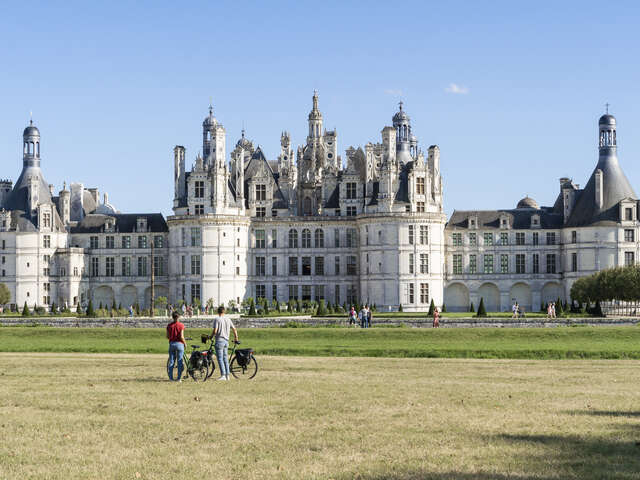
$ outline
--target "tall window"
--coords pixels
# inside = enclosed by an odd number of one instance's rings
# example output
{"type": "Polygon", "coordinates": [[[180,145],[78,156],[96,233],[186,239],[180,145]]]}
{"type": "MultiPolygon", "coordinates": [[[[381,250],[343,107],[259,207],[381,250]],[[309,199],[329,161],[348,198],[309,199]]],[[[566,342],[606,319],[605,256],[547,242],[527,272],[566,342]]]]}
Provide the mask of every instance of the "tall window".
{"type": "Polygon", "coordinates": [[[555,232],[547,232],[546,235],[547,245],[555,245],[556,241],[556,236],[555,232]]]}
{"type": "Polygon", "coordinates": [[[153,259],[153,263],[154,275],[159,276],[163,276],[165,275],[164,268],[164,258],[160,256],[154,256],[153,259]]]}
{"type": "Polygon", "coordinates": [[[475,233],[469,233],[469,245],[472,246],[477,246],[477,234],[475,233]]]}
{"type": "Polygon", "coordinates": [[[131,262],[131,257],[122,257],[121,261],[122,265],[122,275],[125,276],[130,276],[132,275],[131,262]]]}
{"type": "Polygon", "coordinates": [[[462,260],[462,255],[460,254],[454,254],[453,257],[453,274],[461,274],[463,273],[462,260]]]}
{"type": "Polygon", "coordinates": [[[334,273],[335,275],[339,275],[340,273],[340,258],[339,256],[335,256],[334,261],[334,273]]]}
{"type": "Polygon", "coordinates": [[[476,274],[477,272],[477,258],[475,254],[469,256],[469,273],[472,274],[476,274]]]}
{"type": "Polygon", "coordinates": [[[164,246],[164,237],[161,235],[156,235],[153,237],[154,247],[155,248],[163,248],[164,246]]]}
{"type": "Polygon", "coordinates": [[[523,232],[516,232],[515,237],[516,241],[516,245],[524,245],[525,243],[525,233],[523,232]]]}
{"type": "Polygon", "coordinates": [[[316,229],[314,234],[315,236],[315,248],[324,248],[324,231],[321,229],[316,229]]]}
{"type": "Polygon", "coordinates": [[[412,305],[415,301],[414,285],[413,283],[409,283],[408,285],[407,283],[407,302],[412,305]]]}
{"type": "Polygon", "coordinates": [[[416,204],[416,211],[419,213],[424,213],[425,211],[425,202],[421,201],[418,201],[416,204]]]}
{"type": "Polygon", "coordinates": [[[272,301],[275,302],[277,301],[278,297],[277,291],[278,293],[277,285],[275,284],[273,285],[272,286],[272,301]]]}
{"type": "Polygon", "coordinates": [[[346,274],[349,275],[356,275],[356,257],[354,256],[347,256],[346,269],[347,269],[346,274]]]}
{"type": "Polygon", "coordinates": [[[196,204],[194,207],[194,214],[197,215],[204,215],[204,205],[202,204],[196,204]]]}
{"type": "Polygon", "coordinates": [[[325,297],[324,292],[324,285],[316,285],[315,288],[315,301],[318,302],[322,301],[325,297]]]}
{"type": "Polygon", "coordinates": [[[484,255],[484,273],[487,274],[491,274],[494,272],[493,261],[493,255],[484,255]]]}
{"type": "Polygon", "coordinates": [[[257,248],[262,249],[266,247],[266,243],[265,230],[255,230],[255,248],[257,248]]]}
{"type": "Polygon", "coordinates": [[[121,240],[122,246],[122,248],[131,248],[131,237],[127,235],[125,236],[123,236],[121,240]]]}
{"type": "Polygon", "coordinates": [[[272,244],[271,247],[273,248],[277,248],[277,230],[273,229],[271,235],[272,244]]]}
{"type": "Polygon", "coordinates": [[[107,236],[105,239],[107,249],[113,249],[115,244],[114,237],[112,236],[107,236]]]}
{"type": "Polygon", "coordinates": [[[425,181],[424,177],[420,177],[416,178],[416,194],[420,195],[424,195],[425,189],[425,181]]]}
{"type": "Polygon", "coordinates": [[[347,182],[346,185],[346,198],[349,199],[355,199],[356,197],[356,183],[354,182],[347,182]]]}
{"type": "Polygon", "coordinates": [[[262,299],[266,298],[266,287],[263,283],[262,285],[256,285],[255,288],[255,293],[256,299],[262,299]]]}
{"type": "Polygon", "coordinates": [[[356,207],[354,206],[347,206],[346,209],[346,215],[349,216],[356,216],[357,212],[356,207]]]}
{"type": "Polygon", "coordinates": [[[458,232],[454,232],[453,234],[452,232],[452,240],[453,246],[462,246],[462,233],[458,232]]]}
{"type": "Polygon", "coordinates": [[[43,238],[43,248],[50,248],[51,244],[51,239],[50,235],[44,235],[43,238]]]}
{"type": "Polygon", "coordinates": [[[409,272],[410,274],[414,274],[415,270],[414,255],[415,254],[411,253],[409,255],[409,272]]]}
{"type": "Polygon", "coordinates": [[[577,231],[571,231],[571,243],[577,243],[577,231]]]}
{"type": "Polygon", "coordinates": [[[321,276],[324,275],[324,257],[320,256],[316,257],[315,258],[315,275],[321,276]]]}
{"type": "Polygon", "coordinates": [[[90,248],[93,249],[98,249],[99,247],[99,243],[98,236],[90,236],[90,248]]]}
{"type": "Polygon", "coordinates": [[[303,301],[306,300],[311,300],[311,285],[302,285],[301,288],[301,298],[303,301]]]}
{"type": "Polygon", "coordinates": [[[266,207],[262,206],[258,206],[260,207],[256,207],[256,217],[265,217],[266,215],[266,207]]]}
{"type": "Polygon", "coordinates": [[[49,228],[50,226],[51,228],[51,214],[49,213],[43,213],[43,227],[49,228]]]}
{"type": "Polygon", "coordinates": [[[198,227],[191,227],[191,246],[193,247],[197,246],[201,246],[201,229],[198,227]]]}
{"type": "Polygon", "coordinates": [[[428,242],[428,226],[426,225],[420,225],[420,244],[424,245],[429,243],[428,242]]]}
{"type": "Polygon", "coordinates": [[[143,249],[147,248],[147,237],[145,236],[139,236],[138,239],[138,247],[139,249],[143,249]]]}
{"type": "Polygon", "coordinates": [[[408,228],[408,238],[409,244],[413,245],[414,243],[414,225],[409,225],[408,228]]]}
{"type": "Polygon", "coordinates": [[[506,232],[501,232],[500,235],[500,244],[503,245],[508,245],[508,233],[506,232]]]}
{"type": "Polygon", "coordinates": [[[624,241],[627,242],[634,242],[634,230],[632,229],[625,229],[624,232],[624,241]]]}
{"type": "Polygon", "coordinates": [[[311,248],[311,234],[310,230],[306,228],[302,230],[302,248],[311,248]]]}
{"type": "Polygon", "coordinates": [[[539,245],[539,234],[538,232],[534,232],[532,235],[532,244],[535,245],[539,245]]]}
{"type": "Polygon", "coordinates": [[[191,303],[195,303],[197,301],[195,300],[200,301],[201,297],[201,288],[200,284],[191,284],[191,303]]]}
{"type": "Polygon", "coordinates": [[[340,285],[335,285],[334,299],[335,304],[340,304],[340,285]]]}
{"type": "Polygon", "coordinates": [[[508,273],[508,255],[504,254],[503,253],[500,257],[501,273],[505,274],[508,273]]]}
{"type": "Polygon", "coordinates": [[[289,285],[288,288],[288,292],[289,300],[297,300],[298,298],[298,285],[289,285]]]}
{"type": "Polygon", "coordinates": [[[288,244],[289,248],[298,248],[298,234],[297,230],[294,229],[290,229],[288,235],[288,244]]]}
{"type": "MultiPolygon", "coordinates": [[[[429,270],[428,266],[429,260],[428,262],[429,257],[428,254],[421,253],[420,256],[420,272],[421,274],[425,274],[429,273],[429,270]]],[[[460,265],[462,265],[462,257],[460,254],[460,265]]]]}
{"type": "Polygon", "coordinates": [[[334,229],[334,246],[335,248],[339,248],[340,246],[340,229],[336,229],[338,228],[334,229]]]}
{"type": "Polygon", "coordinates": [[[106,257],[105,262],[105,274],[106,276],[111,277],[115,276],[115,258],[113,257],[106,257]]]}
{"type": "Polygon", "coordinates": [[[273,256],[275,257],[272,257],[272,276],[277,276],[277,257],[273,256]]]}
{"type": "Polygon", "coordinates": [[[533,254],[532,259],[532,273],[537,274],[539,273],[539,254],[533,254]]]}
{"type": "Polygon", "coordinates": [[[204,198],[204,181],[195,181],[194,184],[194,197],[197,198],[204,198]]]}
{"type": "Polygon", "coordinates": [[[266,185],[264,184],[258,184],[255,186],[256,194],[256,201],[265,201],[266,199],[266,185]]]}
{"type": "Polygon", "coordinates": [[[256,262],[255,263],[255,275],[258,276],[265,276],[266,274],[266,258],[261,256],[255,258],[256,262]]]}
{"type": "Polygon", "coordinates": [[[356,241],[356,230],[354,229],[347,229],[346,236],[346,245],[348,248],[352,248],[357,246],[356,241]]]}
{"type": "Polygon", "coordinates": [[[516,273],[519,274],[524,274],[525,272],[525,254],[516,254],[515,259],[515,263],[516,273]]]}
{"type": "Polygon", "coordinates": [[[93,277],[97,277],[100,275],[99,270],[99,258],[91,258],[91,276],[93,277]]]}
{"type": "Polygon", "coordinates": [[[302,275],[309,276],[311,275],[311,257],[302,257],[301,261],[302,263],[302,275]]]}
{"type": "Polygon", "coordinates": [[[629,221],[633,220],[633,212],[632,208],[625,208],[625,220],[629,221]]]}
{"type": "Polygon", "coordinates": [[[429,302],[429,285],[426,283],[421,283],[420,286],[420,303],[423,304],[428,304],[429,302]]]}
{"type": "Polygon", "coordinates": [[[571,255],[571,271],[573,272],[577,272],[577,253],[575,252],[574,251],[571,255]]]}
{"type": "Polygon", "coordinates": [[[138,257],[138,276],[146,276],[148,275],[147,264],[147,257],[143,257],[142,256],[138,257]]]}
{"type": "Polygon", "coordinates": [[[546,271],[551,274],[556,273],[556,255],[554,254],[547,254],[546,259],[546,271]]]}
{"type": "Polygon", "coordinates": [[[298,257],[289,257],[289,275],[297,276],[298,274],[298,257]]]}
{"type": "Polygon", "coordinates": [[[484,244],[487,246],[492,246],[493,244],[493,234],[491,233],[484,233],[483,238],[484,240],[484,244]]]}
{"type": "Polygon", "coordinates": [[[635,263],[634,252],[625,252],[625,265],[629,266],[630,265],[634,265],[635,263]]]}
{"type": "Polygon", "coordinates": [[[184,255],[182,255],[181,258],[181,274],[184,275],[186,274],[186,259],[184,255]]]}

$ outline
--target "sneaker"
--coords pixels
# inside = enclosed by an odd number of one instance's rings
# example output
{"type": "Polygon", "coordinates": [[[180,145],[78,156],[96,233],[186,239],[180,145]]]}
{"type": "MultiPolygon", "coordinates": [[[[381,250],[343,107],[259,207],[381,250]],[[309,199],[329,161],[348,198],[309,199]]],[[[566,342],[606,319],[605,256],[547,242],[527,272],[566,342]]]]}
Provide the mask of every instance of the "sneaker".
{"type": "Polygon", "coordinates": [[[219,381],[226,381],[227,379],[227,377],[223,376],[220,377],[216,380],[219,381]]]}
{"type": "Polygon", "coordinates": [[[230,380],[230,376],[228,375],[225,376],[226,380],[230,380]]]}

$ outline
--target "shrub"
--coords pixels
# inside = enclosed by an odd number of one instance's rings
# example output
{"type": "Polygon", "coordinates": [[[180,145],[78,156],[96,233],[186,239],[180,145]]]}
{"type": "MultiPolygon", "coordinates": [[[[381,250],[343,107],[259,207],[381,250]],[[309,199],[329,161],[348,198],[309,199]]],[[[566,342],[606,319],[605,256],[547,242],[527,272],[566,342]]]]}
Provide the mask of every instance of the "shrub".
{"type": "Polygon", "coordinates": [[[543,302],[541,302],[540,311],[540,312],[545,313],[546,313],[547,309],[547,305],[543,302]]]}
{"type": "Polygon", "coordinates": [[[88,317],[95,317],[96,315],[93,305],[92,300],[89,300],[89,301],[85,314],[88,317]]]}
{"type": "Polygon", "coordinates": [[[484,303],[483,297],[482,296],[479,304],[478,311],[476,315],[476,317],[485,317],[488,315],[487,314],[484,303]]]}
{"type": "Polygon", "coordinates": [[[433,299],[432,297],[429,308],[428,313],[429,316],[433,316],[435,309],[435,304],[433,299]]]}
{"type": "Polygon", "coordinates": [[[594,308],[591,313],[595,316],[600,317],[604,317],[604,315],[601,308],[600,302],[601,301],[597,300],[594,308]]]}
{"type": "Polygon", "coordinates": [[[327,310],[325,306],[325,302],[324,299],[320,300],[320,301],[316,311],[316,315],[320,316],[325,315],[327,314],[327,310]]]}
{"type": "Polygon", "coordinates": [[[559,297],[556,302],[555,307],[556,315],[563,315],[564,311],[562,303],[562,302],[559,297]]]}
{"type": "Polygon", "coordinates": [[[442,306],[441,313],[446,313],[447,309],[446,311],[446,306],[444,302],[443,302],[442,306]]]}
{"type": "Polygon", "coordinates": [[[9,289],[6,284],[2,283],[0,283],[0,305],[4,305],[9,303],[11,298],[10,292],[9,289]]]}
{"type": "Polygon", "coordinates": [[[280,326],[283,328],[307,328],[310,326],[306,324],[298,321],[291,321],[291,320],[280,326]]]}
{"type": "Polygon", "coordinates": [[[475,310],[473,302],[471,302],[469,310],[469,312],[474,313],[475,313],[475,310]]]}
{"type": "Polygon", "coordinates": [[[253,298],[250,298],[249,301],[249,315],[253,315],[253,316],[257,315],[257,314],[254,301],[253,298]]]}
{"type": "Polygon", "coordinates": [[[299,299],[297,300],[296,301],[296,308],[297,312],[302,312],[302,303],[299,299]]]}
{"type": "MultiPolygon", "coordinates": [[[[83,309],[81,305],[79,303],[76,308],[76,311],[77,315],[82,315],[83,313],[83,309]]],[[[61,313],[65,313],[68,308],[67,309],[61,313]]]]}
{"type": "Polygon", "coordinates": [[[53,315],[55,315],[59,312],[58,311],[57,307],[54,301],[51,305],[50,309],[50,313],[53,315]]]}
{"type": "Polygon", "coordinates": [[[403,309],[402,304],[400,304],[398,310],[398,312],[403,312],[403,309]]]}
{"type": "Polygon", "coordinates": [[[22,311],[22,316],[26,317],[31,315],[31,313],[27,305],[27,302],[25,301],[22,311]]]}
{"type": "Polygon", "coordinates": [[[46,314],[46,310],[45,307],[41,306],[38,306],[34,305],[34,312],[38,315],[44,315],[46,314]]]}

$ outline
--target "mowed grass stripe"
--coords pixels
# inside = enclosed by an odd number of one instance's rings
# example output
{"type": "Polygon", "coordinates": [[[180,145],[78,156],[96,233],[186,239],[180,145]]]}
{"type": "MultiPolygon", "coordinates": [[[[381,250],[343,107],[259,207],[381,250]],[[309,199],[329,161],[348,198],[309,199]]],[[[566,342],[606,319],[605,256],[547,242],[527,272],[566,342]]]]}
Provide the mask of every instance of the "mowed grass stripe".
{"type": "MultiPolygon", "coordinates": [[[[559,327],[545,329],[505,329],[487,328],[459,329],[377,329],[317,328],[289,329],[284,328],[242,329],[239,332],[243,347],[253,347],[258,355],[389,357],[544,359],[585,358],[602,359],[640,359],[640,327],[559,327]]],[[[162,329],[84,328],[0,327],[0,351],[11,352],[157,353],[165,353],[168,346],[162,329]]],[[[201,333],[210,333],[205,329],[188,329],[187,334],[195,340],[187,343],[198,345],[201,333]]]]}

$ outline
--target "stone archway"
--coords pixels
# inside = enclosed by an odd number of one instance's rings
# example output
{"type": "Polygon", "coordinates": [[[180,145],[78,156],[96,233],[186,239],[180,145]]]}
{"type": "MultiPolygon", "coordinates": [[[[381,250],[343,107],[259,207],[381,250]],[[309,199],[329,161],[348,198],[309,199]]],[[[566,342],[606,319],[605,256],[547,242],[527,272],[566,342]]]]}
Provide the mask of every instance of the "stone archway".
{"type": "Polygon", "coordinates": [[[529,285],[522,282],[518,282],[511,287],[509,299],[511,303],[516,302],[525,309],[525,312],[530,312],[532,309],[532,298],[531,289],[529,285]]]}
{"type": "Polygon", "coordinates": [[[543,287],[541,294],[541,299],[543,303],[555,302],[559,298],[564,301],[564,295],[562,287],[559,283],[555,282],[547,282],[543,287]]]}
{"type": "Polygon", "coordinates": [[[495,284],[487,282],[489,283],[485,283],[478,288],[477,294],[478,298],[479,303],[481,297],[484,301],[484,305],[487,312],[500,312],[500,293],[498,288],[495,284]]]}
{"type": "Polygon", "coordinates": [[[120,302],[123,308],[127,309],[130,305],[131,306],[135,305],[138,301],[138,292],[136,287],[132,285],[127,285],[121,289],[120,296],[120,302]]]}
{"type": "MultiPolygon", "coordinates": [[[[160,285],[154,286],[154,295],[155,299],[162,296],[168,299],[168,291],[167,287],[160,285]]],[[[149,308],[151,295],[151,288],[149,287],[145,288],[144,302],[144,308],[149,308]]]]}
{"type": "Polygon", "coordinates": [[[444,297],[444,302],[448,311],[456,311],[461,312],[468,311],[470,304],[469,290],[463,283],[453,283],[445,288],[444,297]]]}
{"type": "Polygon", "coordinates": [[[104,308],[109,308],[113,305],[114,299],[114,294],[113,289],[109,286],[102,285],[93,290],[93,303],[94,309],[98,309],[101,303],[104,308]]]}

